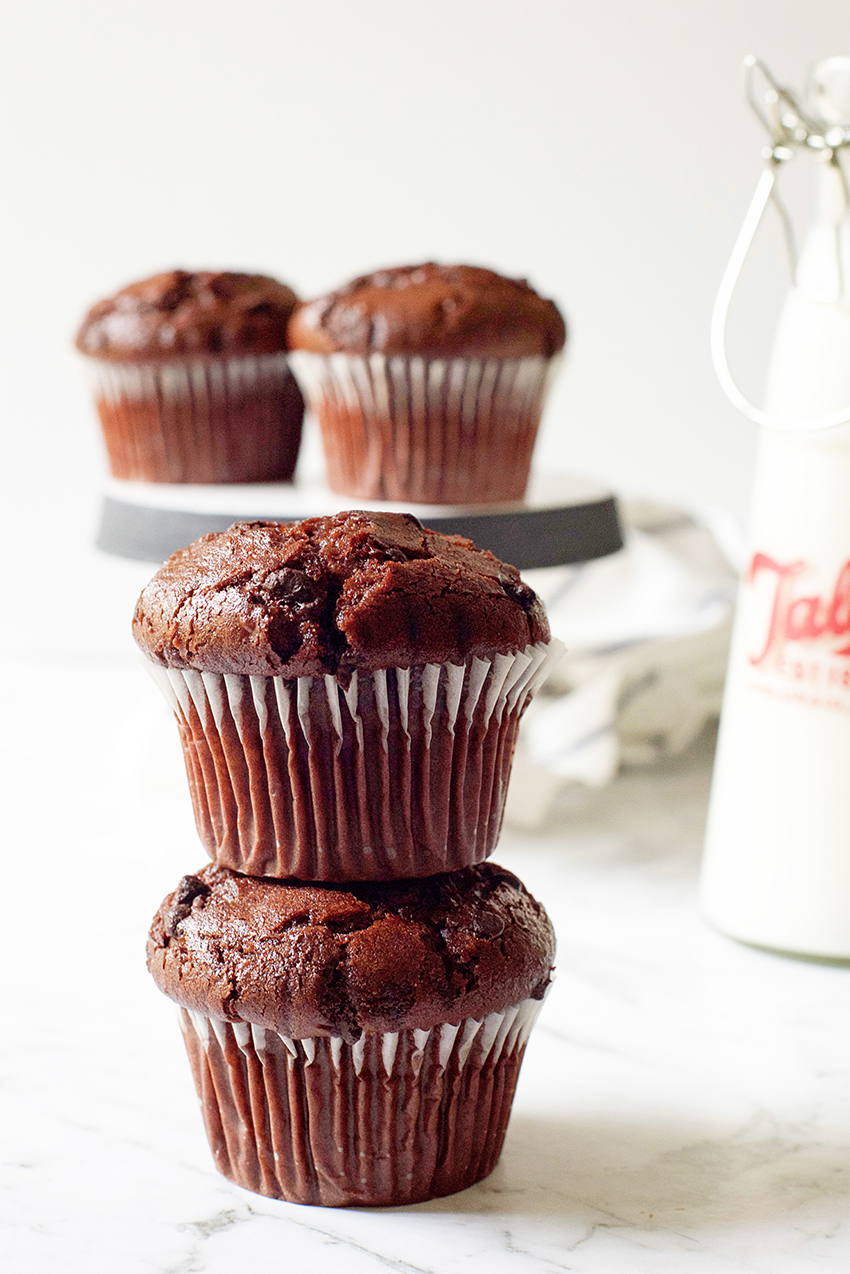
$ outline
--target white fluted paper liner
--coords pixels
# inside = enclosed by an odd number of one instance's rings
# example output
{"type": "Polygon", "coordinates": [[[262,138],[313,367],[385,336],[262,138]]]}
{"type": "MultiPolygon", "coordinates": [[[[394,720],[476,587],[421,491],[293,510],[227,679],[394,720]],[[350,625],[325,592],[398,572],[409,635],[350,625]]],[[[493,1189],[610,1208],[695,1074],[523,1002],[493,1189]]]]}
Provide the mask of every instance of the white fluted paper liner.
{"type": "Polygon", "coordinates": [[[545,400],[560,359],[539,356],[514,359],[436,358],[396,355],[317,354],[299,350],[290,353],[290,364],[321,426],[331,490],[361,498],[451,504],[521,500],[527,487],[532,453],[545,400]]]}
{"type": "Polygon", "coordinates": [[[127,480],[165,482],[220,482],[289,481],[294,471],[299,446],[303,406],[285,352],[165,363],[152,362],[133,364],[86,358],[85,362],[103,430],[113,476],[127,480]]]}
{"type": "Polygon", "coordinates": [[[237,1183],[263,1194],[298,1202],[335,1206],[400,1204],[448,1194],[471,1185],[492,1171],[501,1151],[522,1056],[542,1001],[529,999],[487,1017],[440,1024],[432,1029],[364,1034],[353,1045],[336,1036],[295,1039],[255,1025],[228,1022],[181,1008],[180,1019],[216,1167],[237,1183]]]}
{"type": "Polygon", "coordinates": [[[493,658],[354,673],[346,688],[332,675],[291,679],[166,669],[149,661],[147,665],[174,710],[180,730],[197,827],[208,853],[218,864],[246,874],[325,881],[405,878],[458,869],[484,860],[498,839],[519,720],[530,698],[564,650],[552,640],[493,658]]]}

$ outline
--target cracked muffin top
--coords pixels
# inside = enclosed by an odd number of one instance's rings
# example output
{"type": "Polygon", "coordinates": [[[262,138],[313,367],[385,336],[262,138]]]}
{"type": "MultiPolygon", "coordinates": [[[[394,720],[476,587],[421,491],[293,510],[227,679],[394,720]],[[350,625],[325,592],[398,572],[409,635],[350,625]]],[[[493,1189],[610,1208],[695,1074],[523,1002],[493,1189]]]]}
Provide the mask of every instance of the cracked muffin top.
{"type": "Polygon", "coordinates": [[[337,1035],[352,1043],[361,1033],[421,1029],[500,1011],[527,998],[542,999],[551,977],[556,940],[548,916],[515,876],[494,864],[485,864],[420,880],[326,886],[247,877],[210,865],[183,879],[158,910],[148,936],[147,965],[160,990],[183,1007],[226,1020],[252,1023],[295,1038],[337,1035]]]}
{"type": "Polygon", "coordinates": [[[123,361],[176,360],[214,355],[269,354],[287,350],[286,326],[298,300],[292,289],[268,276],[234,272],[172,270],[132,284],[92,307],[78,333],[75,344],[82,353],[96,358],[123,361]]]}
{"type": "Polygon", "coordinates": [[[515,358],[531,356],[550,357],[564,347],[566,335],[564,320],[553,302],[543,298],[524,280],[509,279],[481,266],[425,264],[391,268],[361,276],[326,296],[299,305],[289,323],[289,347],[325,354],[338,351],[363,355],[374,353],[421,355],[428,357],[470,357],[515,358]]]}
{"type": "Polygon", "coordinates": [[[412,514],[349,512],[292,523],[255,522],[236,523],[225,532],[208,534],[169,558],[142,592],[132,622],[135,640],[149,658],[166,667],[213,672],[287,677],[336,674],[344,680],[352,671],[451,662],[515,652],[550,637],[543,605],[516,570],[466,539],[426,530],[412,514]]]}

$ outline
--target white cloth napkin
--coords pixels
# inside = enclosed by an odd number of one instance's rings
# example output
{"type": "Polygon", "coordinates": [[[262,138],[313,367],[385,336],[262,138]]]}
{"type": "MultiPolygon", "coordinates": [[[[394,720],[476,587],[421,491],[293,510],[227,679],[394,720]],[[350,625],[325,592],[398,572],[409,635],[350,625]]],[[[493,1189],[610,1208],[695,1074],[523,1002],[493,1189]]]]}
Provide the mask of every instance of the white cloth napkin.
{"type": "Polygon", "coordinates": [[[621,764],[643,764],[685,749],[711,717],[719,713],[736,585],[736,569],[743,555],[743,537],[731,517],[718,510],[694,512],[645,502],[620,502],[626,542],[621,552],[593,562],[523,574],[546,605],[552,632],[568,648],[565,656],[526,713],[521,730],[507,804],[506,821],[520,827],[540,825],[559,790],[569,783],[601,788],[612,780],[621,764]]]}

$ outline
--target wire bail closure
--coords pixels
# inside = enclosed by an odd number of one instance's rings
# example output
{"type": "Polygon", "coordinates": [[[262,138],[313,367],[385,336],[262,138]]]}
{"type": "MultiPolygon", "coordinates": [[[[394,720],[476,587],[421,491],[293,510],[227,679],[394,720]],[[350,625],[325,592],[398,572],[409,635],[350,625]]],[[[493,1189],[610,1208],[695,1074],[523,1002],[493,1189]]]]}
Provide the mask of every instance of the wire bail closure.
{"type": "MultiPolygon", "coordinates": [[[[767,427],[803,432],[826,429],[850,422],[850,405],[839,411],[815,417],[779,417],[752,404],[736,385],[725,350],[729,309],[743,268],[768,205],[772,202],[781,219],[793,279],[798,263],[791,218],[780,197],[777,184],[778,170],[801,150],[809,150],[838,171],[846,211],[850,206],[850,196],[839,158],[840,151],[850,145],[850,127],[846,126],[847,111],[833,97],[827,82],[829,68],[838,64],[850,88],[850,58],[830,58],[814,67],[808,96],[818,106],[818,116],[805,111],[791,91],[779,85],[763,61],[750,55],[744,59],[746,99],[769,135],[770,143],[761,152],[766,163],[737,238],[718,291],[711,322],[711,353],[716,373],[727,398],[750,420],[767,427]],[[769,85],[759,96],[755,82],[759,72],[769,85]]],[[[835,246],[838,279],[843,282],[837,232],[835,246]]]]}

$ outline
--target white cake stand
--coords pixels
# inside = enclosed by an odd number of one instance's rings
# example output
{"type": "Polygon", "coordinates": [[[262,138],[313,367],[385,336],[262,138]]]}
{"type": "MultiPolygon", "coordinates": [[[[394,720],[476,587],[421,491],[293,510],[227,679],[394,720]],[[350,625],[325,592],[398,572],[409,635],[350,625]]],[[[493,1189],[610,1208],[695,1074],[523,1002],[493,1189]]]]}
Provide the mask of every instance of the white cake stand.
{"type": "Polygon", "coordinates": [[[525,500],[510,503],[458,506],[385,503],[342,496],[330,490],[320,479],[301,479],[291,484],[205,485],[135,483],[110,479],[105,488],[97,544],[105,552],[157,563],[207,532],[224,530],[234,521],[259,519],[285,521],[335,513],[351,508],[375,511],[402,511],[414,514],[426,526],[445,533],[466,535],[480,546],[524,570],[577,563],[611,554],[622,547],[622,533],[615,497],[609,490],[583,478],[534,474],[525,500]]]}

